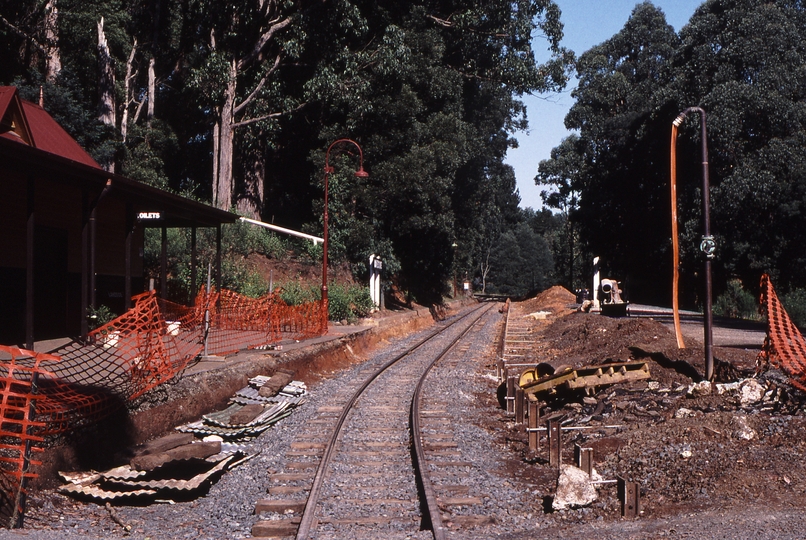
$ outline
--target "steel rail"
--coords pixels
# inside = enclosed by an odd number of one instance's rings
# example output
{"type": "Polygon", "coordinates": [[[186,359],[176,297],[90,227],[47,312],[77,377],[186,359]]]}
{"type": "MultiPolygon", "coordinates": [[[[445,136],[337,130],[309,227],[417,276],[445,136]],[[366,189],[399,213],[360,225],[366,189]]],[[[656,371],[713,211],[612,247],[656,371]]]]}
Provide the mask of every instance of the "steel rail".
{"type": "Polygon", "coordinates": [[[443,327],[437,328],[408,349],[384,364],[359,387],[345,405],[336,423],[333,431],[323,451],[323,455],[316,472],[297,532],[296,540],[308,539],[315,519],[315,512],[324,482],[324,478],[330,464],[336,444],[347,416],[360,396],[374,380],[390,367],[419,348],[439,334],[480,310],[485,305],[482,304],[443,327]]]}
{"type": "Polygon", "coordinates": [[[455,346],[475,325],[489,311],[492,306],[488,306],[485,310],[476,317],[461,334],[452,340],[449,344],[425,369],[414,392],[410,412],[410,429],[414,450],[414,466],[418,483],[425,501],[428,516],[427,520],[430,524],[434,540],[446,540],[446,532],[443,525],[435,491],[426,470],[426,460],[422,440],[422,432],[420,424],[421,402],[422,389],[429,373],[436,363],[450,352],[455,346]]]}

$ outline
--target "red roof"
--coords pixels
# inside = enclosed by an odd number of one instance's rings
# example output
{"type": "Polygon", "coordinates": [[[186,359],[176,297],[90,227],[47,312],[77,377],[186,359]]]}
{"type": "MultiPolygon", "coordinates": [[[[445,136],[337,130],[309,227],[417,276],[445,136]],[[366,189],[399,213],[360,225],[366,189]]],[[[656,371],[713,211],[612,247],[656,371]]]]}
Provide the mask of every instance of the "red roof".
{"type": "MultiPolygon", "coordinates": [[[[23,120],[33,140],[33,146],[37,149],[69,159],[96,168],[101,168],[95,160],[54,120],[44,109],[33,103],[18,98],[16,87],[6,86],[0,86],[0,121],[4,118],[11,108],[18,108],[21,102],[23,120]]],[[[1,133],[0,137],[16,140],[24,144],[21,139],[8,133],[1,133]]]]}

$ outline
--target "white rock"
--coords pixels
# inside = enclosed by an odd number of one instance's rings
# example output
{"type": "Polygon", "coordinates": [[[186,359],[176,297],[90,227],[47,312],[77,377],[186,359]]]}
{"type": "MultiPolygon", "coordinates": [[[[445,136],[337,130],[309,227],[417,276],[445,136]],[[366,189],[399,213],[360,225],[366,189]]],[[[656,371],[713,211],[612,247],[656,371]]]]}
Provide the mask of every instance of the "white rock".
{"type": "Polygon", "coordinates": [[[711,394],[712,390],[712,386],[711,382],[706,380],[698,383],[691,384],[687,389],[687,397],[695,397],[707,395],[711,394]]]}
{"type": "Polygon", "coordinates": [[[740,401],[742,406],[746,406],[752,404],[760,402],[763,398],[765,393],[765,387],[755,379],[746,379],[741,382],[741,394],[740,401]]]}
{"type": "Polygon", "coordinates": [[[677,418],[684,418],[691,417],[695,415],[695,411],[682,407],[676,411],[674,417],[677,418]]]}
{"type": "Polygon", "coordinates": [[[726,393],[731,393],[739,390],[741,383],[741,381],[730,383],[722,383],[716,384],[717,394],[722,395],[726,393]]]}
{"type": "Polygon", "coordinates": [[[734,437],[740,439],[749,441],[755,439],[757,434],[747,423],[747,418],[743,416],[737,416],[733,418],[733,423],[737,429],[733,433],[734,437]]]}
{"type": "Polygon", "coordinates": [[[600,476],[594,469],[591,475],[576,467],[571,465],[563,464],[560,468],[560,473],[558,478],[557,487],[552,506],[555,511],[571,508],[576,508],[588,506],[598,499],[598,495],[593,482],[600,476]]]}
{"type": "Polygon", "coordinates": [[[689,444],[685,444],[681,449],[680,454],[681,457],[685,459],[691,458],[693,454],[692,451],[691,447],[689,444]]]}
{"type": "Polygon", "coordinates": [[[647,385],[648,389],[651,390],[656,391],[660,389],[660,383],[657,381],[649,381],[647,385]]]}

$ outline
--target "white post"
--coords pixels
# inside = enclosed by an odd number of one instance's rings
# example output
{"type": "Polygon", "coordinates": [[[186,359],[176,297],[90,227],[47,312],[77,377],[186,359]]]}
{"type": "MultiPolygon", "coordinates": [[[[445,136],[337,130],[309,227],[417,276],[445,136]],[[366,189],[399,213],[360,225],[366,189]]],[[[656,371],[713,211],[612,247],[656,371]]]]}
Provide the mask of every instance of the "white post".
{"type": "Polygon", "coordinates": [[[369,296],[372,300],[372,303],[377,309],[378,305],[378,297],[375,292],[375,281],[376,277],[375,268],[375,255],[373,254],[369,256],[369,296]]]}
{"type": "Polygon", "coordinates": [[[369,284],[371,298],[376,310],[380,308],[381,294],[380,287],[382,263],[381,258],[373,254],[369,258],[370,279],[369,284]]]}
{"type": "Polygon", "coordinates": [[[593,277],[593,304],[592,311],[600,311],[600,306],[599,295],[600,279],[599,256],[593,258],[593,268],[594,272],[593,277]]]}

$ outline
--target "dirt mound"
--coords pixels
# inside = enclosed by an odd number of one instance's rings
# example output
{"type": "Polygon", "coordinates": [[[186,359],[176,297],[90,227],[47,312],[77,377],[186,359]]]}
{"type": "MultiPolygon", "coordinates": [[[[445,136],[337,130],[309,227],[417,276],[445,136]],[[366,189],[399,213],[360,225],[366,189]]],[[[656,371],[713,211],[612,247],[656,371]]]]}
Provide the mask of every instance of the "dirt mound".
{"type": "MultiPolygon", "coordinates": [[[[669,373],[681,372],[687,377],[696,379],[705,372],[704,355],[701,344],[692,341],[687,348],[679,350],[673,331],[661,323],[650,318],[614,318],[588,313],[573,313],[553,321],[544,329],[542,335],[547,348],[559,363],[573,367],[602,363],[608,361],[627,361],[637,359],[651,359],[669,369],[669,373]]],[[[750,372],[755,362],[755,351],[729,347],[715,347],[714,353],[717,382],[729,382],[736,379],[740,372],[750,372]]],[[[659,369],[658,374],[667,372],[659,369]]]]}
{"type": "Polygon", "coordinates": [[[676,348],[676,341],[673,334],[660,323],[651,319],[640,318],[611,318],[596,314],[574,313],[557,320],[545,329],[544,337],[553,348],[565,355],[584,357],[590,363],[600,363],[606,360],[626,361],[632,356],[631,347],[638,347],[651,352],[667,352],[676,348]]]}
{"type": "Polygon", "coordinates": [[[566,310],[570,310],[569,305],[575,303],[576,299],[575,295],[563,287],[559,286],[554,286],[540,293],[534,298],[521,302],[522,309],[528,312],[543,311],[550,311],[553,313],[566,310]]]}
{"type": "MultiPolygon", "coordinates": [[[[786,377],[775,369],[751,379],[756,351],[742,346],[714,347],[716,383],[735,383],[721,388],[701,381],[705,370],[703,345],[692,338],[685,349],[678,349],[672,329],[649,317],[613,318],[591,313],[575,313],[535,323],[532,331],[535,336],[533,349],[523,355],[524,361],[578,367],[615,361],[646,360],[651,379],[577,390],[562,388],[540,395],[541,418],[560,418],[568,427],[563,460],[571,462],[571,443],[593,448],[594,467],[605,479],[628,478],[640,483],[642,519],[675,516],[685,520],[705,509],[739,508],[751,501],[761,500],[773,510],[800,508],[806,503],[806,462],[791,457],[802,455],[806,397],[786,383],[786,377]]],[[[549,470],[546,447],[530,452],[524,426],[513,423],[501,440],[519,459],[508,460],[506,466],[540,502],[550,501],[556,489],[556,470],[549,470]]],[[[614,518],[615,510],[606,501],[616,496],[603,491],[603,499],[584,509],[566,512],[556,530],[564,533],[546,535],[566,538],[586,536],[570,534],[575,523],[600,523],[614,518]]],[[[533,508],[537,521],[542,518],[538,502],[533,508]]],[[[554,519],[549,513],[542,519],[548,523],[554,519]]],[[[727,534],[736,538],[754,535],[727,534]]],[[[500,421],[490,429],[500,429],[500,421]]],[[[536,298],[531,308],[538,308],[536,298]]]]}

